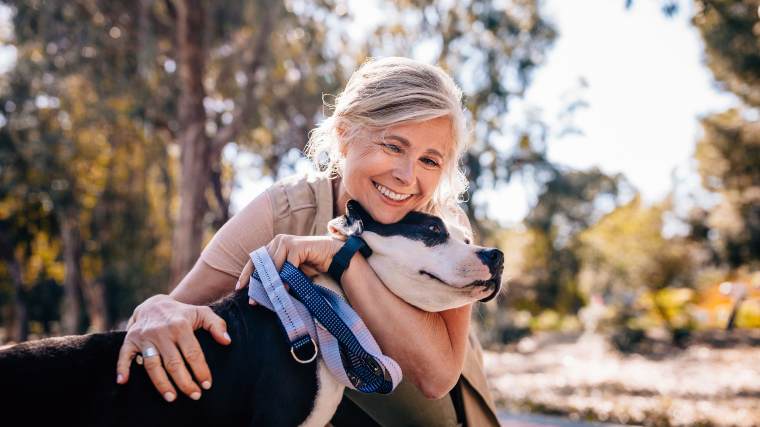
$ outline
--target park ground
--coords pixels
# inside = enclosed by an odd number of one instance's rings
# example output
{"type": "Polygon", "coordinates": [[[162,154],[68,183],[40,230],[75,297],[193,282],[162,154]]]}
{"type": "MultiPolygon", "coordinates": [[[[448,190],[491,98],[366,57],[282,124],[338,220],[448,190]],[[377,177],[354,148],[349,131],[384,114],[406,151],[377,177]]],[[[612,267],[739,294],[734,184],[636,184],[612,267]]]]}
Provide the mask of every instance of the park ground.
{"type": "Polygon", "coordinates": [[[550,334],[528,337],[496,351],[487,351],[484,356],[486,370],[497,404],[502,410],[500,417],[504,425],[511,427],[549,425],[580,426],[590,422],[655,426],[760,426],[760,347],[755,336],[748,332],[742,339],[720,337],[698,340],[685,348],[669,347],[654,353],[623,354],[614,349],[607,338],[597,335],[570,335],[550,334]]]}

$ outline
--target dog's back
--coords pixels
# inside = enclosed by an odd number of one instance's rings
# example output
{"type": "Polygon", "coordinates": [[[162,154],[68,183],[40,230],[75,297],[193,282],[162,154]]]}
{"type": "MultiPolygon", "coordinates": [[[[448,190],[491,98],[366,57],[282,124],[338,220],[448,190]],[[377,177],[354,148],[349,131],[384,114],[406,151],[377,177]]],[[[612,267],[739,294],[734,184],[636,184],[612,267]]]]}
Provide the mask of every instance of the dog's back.
{"type": "Polygon", "coordinates": [[[250,307],[243,291],[213,307],[215,311],[226,320],[232,343],[228,346],[220,346],[203,330],[196,333],[213,376],[213,386],[196,402],[182,395],[174,402],[166,403],[153,386],[143,367],[133,364],[128,384],[118,385],[115,381],[115,365],[126,332],[115,332],[47,339],[20,344],[0,352],[0,398],[4,420],[18,420],[26,426],[44,425],[111,426],[117,425],[162,426],[252,425],[283,426],[299,425],[310,414],[317,388],[316,364],[302,365],[293,361],[276,315],[261,307],[250,307]]]}

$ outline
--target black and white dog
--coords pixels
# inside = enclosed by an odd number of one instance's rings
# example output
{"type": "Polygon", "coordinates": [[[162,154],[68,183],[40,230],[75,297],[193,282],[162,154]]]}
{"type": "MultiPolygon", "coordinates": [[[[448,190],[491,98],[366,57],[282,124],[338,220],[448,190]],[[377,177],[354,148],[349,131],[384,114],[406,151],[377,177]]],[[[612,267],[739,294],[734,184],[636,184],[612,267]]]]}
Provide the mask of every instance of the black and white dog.
{"type": "MultiPolygon", "coordinates": [[[[298,426],[323,426],[329,422],[341,399],[343,387],[334,380],[322,362],[301,364],[294,361],[276,314],[260,306],[249,306],[246,290],[241,290],[212,306],[215,312],[225,319],[232,342],[229,346],[219,346],[203,329],[196,332],[214,380],[214,385],[198,402],[182,396],[168,404],[157,394],[144,369],[134,365],[127,385],[117,385],[114,378],[115,365],[125,331],[46,339],[20,344],[0,352],[0,416],[6,426],[8,421],[26,426],[74,425],[79,426],[298,426]]],[[[330,231],[341,236],[360,234],[374,251],[368,262],[392,292],[415,306],[428,311],[440,311],[493,297],[499,291],[503,259],[501,251],[470,245],[462,230],[430,215],[413,212],[397,223],[388,225],[377,223],[356,202],[349,202],[347,215],[330,221],[330,231]]],[[[326,278],[315,281],[340,291],[334,282],[326,278]]]]}

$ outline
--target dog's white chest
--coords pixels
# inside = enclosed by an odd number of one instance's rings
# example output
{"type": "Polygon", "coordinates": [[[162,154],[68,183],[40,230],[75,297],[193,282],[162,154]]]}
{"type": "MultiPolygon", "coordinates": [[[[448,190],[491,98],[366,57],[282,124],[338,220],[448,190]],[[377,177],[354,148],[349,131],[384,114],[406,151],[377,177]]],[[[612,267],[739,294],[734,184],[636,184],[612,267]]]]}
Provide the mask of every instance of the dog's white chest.
{"type": "Polygon", "coordinates": [[[313,410],[306,420],[300,425],[303,427],[324,427],[329,423],[335,413],[340,402],[343,396],[343,392],[345,387],[338,382],[329,371],[324,362],[320,359],[317,363],[317,379],[318,389],[315,397],[313,410]]]}

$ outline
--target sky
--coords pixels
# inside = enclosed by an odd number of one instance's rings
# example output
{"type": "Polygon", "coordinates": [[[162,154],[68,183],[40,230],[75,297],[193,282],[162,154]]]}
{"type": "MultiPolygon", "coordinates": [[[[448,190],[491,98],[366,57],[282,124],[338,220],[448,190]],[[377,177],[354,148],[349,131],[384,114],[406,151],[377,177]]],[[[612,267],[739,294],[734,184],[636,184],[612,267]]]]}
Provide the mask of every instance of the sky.
{"type": "MultiPolygon", "coordinates": [[[[700,130],[698,118],[706,113],[721,111],[737,104],[737,100],[715,88],[710,72],[702,62],[703,48],[698,32],[688,23],[693,11],[685,9],[672,19],[664,16],[657,0],[637,0],[631,9],[625,9],[623,0],[551,0],[546,3],[546,15],[555,23],[559,35],[544,64],[536,73],[525,99],[523,109],[539,108],[550,125],[557,122],[557,114],[567,93],[578,93],[579,80],[584,79],[588,86],[579,93],[589,106],[575,115],[574,124],[583,134],[564,137],[550,136],[547,146],[549,159],[571,167],[583,169],[596,166],[607,173],[623,173],[641,193],[645,201],[653,202],[666,196],[673,186],[675,176],[682,190],[700,186],[692,156],[700,130]]],[[[532,196],[521,182],[515,181],[497,194],[487,194],[490,204],[489,215],[506,225],[520,221],[528,211],[532,196]]]]}

